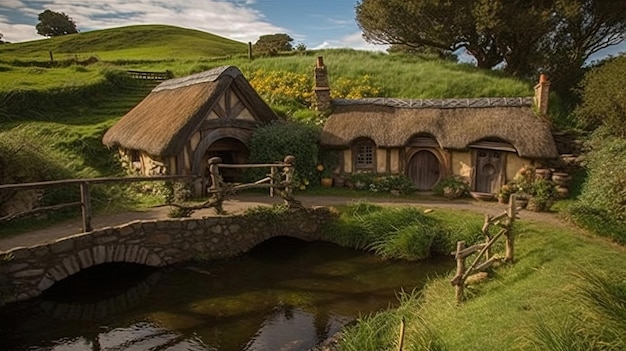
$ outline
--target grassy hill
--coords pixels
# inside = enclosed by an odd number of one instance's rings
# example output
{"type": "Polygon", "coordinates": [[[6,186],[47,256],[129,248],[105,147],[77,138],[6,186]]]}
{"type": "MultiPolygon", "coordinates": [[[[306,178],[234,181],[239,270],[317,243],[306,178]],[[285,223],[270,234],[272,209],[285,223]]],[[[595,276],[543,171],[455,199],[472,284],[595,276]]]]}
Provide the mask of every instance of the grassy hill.
{"type": "Polygon", "coordinates": [[[201,31],[163,25],[138,25],[86,32],[52,38],[0,46],[0,62],[4,63],[19,62],[46,62],[50,61],[49,51],[53,53],[55,60],[78,59],[83,60],[93,55],[103,61],[145,60],[152,61],[175,60],[195,60],[205,58],[235,55],[243,55],[247,53],[247,44],[235,41],[201,31]]]}

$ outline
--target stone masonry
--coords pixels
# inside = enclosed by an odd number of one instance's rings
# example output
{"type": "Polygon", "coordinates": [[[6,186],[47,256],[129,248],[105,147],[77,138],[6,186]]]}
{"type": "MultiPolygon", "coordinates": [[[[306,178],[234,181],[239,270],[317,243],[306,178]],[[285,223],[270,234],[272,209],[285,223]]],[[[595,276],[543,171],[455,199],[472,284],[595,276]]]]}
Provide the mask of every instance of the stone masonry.
{"type": "Polygon", "coordinates": [[[308,241],[320,240],[322,236],[320,225],[330,220],[335,215],[329,209],[322,207],[310,209],[292,210],[282,214],[277,214],[261,211],[255,214],[232,216],[206,217],[202,219],[175,219],[131,222],[120,226],[102,228],[86,233],[65,237],[54,242],[28,247],[19,247],[0,253],[0,305],[9,302],[25,300],[38,296],[56,282],[92,266],[112,262],[126,262],[158,267],[199,259],[206,260],[233,257],[246,252],[265,240],[279,236],[289,236],[308,241]]]}

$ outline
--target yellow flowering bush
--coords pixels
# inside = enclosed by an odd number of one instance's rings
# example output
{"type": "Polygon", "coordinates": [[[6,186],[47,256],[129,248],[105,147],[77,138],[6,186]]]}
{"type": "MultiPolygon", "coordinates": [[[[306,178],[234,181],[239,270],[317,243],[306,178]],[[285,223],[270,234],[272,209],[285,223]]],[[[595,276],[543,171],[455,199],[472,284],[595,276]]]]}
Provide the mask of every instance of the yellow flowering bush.
{"type": "Polygon", "coordinates": [[[365,75],[360,78],[356,79],[345,78],[343,77],[338,78],[331,83],[331,97],[334,99],[357,99],[371,97],[378,97],[382,95],[382,88],[373,83],[369,75],[365,75]]]}
{"type": "Polygon", "coordinates": [[[311,76],[309,75],[283,71],[267,71],[260,69],[250,75],[250,83],[255,90],[267,101],[271,104],[275,104],[296,102],[307,107],[310,106],[313,95],[313,81],[311,76]]]}

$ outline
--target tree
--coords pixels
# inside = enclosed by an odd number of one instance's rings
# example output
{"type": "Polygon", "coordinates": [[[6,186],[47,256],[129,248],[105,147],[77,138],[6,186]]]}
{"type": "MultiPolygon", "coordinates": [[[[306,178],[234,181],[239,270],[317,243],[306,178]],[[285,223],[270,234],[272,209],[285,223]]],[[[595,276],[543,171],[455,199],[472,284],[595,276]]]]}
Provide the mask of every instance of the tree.
{"type": "Polygon", "coordinates": [[[595,129],[600,126],[604,126],[606,131],[620,138],[626,139],[626,86],[623,81],[623,75],[626,70],[626,56],[620,56],[607,61],[588,72],[582,82],[581,104],[575,111],[576,116],[583,126],[588,129],[595,129]]]}
{"type": "Polygon", "coordinates": [[[377,0],[362,0],[356,4],[356,20],[366,40],[371,43],[409,46],[417,48],[425,46],[441,50],[454,51],[463,48],[476,59],[478,67],[490,69],[503,64],[505,71],[515,76],[525,78],[534,76],[539,72],[549,73],[554,89],[560,93],[572,87],[582,76],[584,62],[594,53],[606,47],[617,44],[624,40],[626,25],[626,2],[611,0],[377,0]]]}
{"type": "Polygon", "coordinates": [[[293,50],[292,44],[293,40],[289,35],[282,33],[277,34],[265,35],[260,36],[259,40],[253,45],[254,51],[262,55],[268,55],[272,56],[277,54],[278,52],[291,51],[293,50]]]}
{"type": "Polygon", "coordinates": [[[78,32],[75,22],[67,14],[56,12],[46,9],[45,11],[39,14],[38,18],[40,22],[36,25],[37,33],[40,35],[48,37],[53,37],[76,33],[78,32]]]}

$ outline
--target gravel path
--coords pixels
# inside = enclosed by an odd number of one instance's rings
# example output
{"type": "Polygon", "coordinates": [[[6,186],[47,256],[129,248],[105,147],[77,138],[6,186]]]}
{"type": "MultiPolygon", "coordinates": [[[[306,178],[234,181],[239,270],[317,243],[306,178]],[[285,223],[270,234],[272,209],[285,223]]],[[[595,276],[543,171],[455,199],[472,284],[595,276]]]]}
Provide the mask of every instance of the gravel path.
{"type": "MultiPolygon", "coordinates": [[[[450,201],[438,199],[428,200],[414,200],[390,196],[390,197],[357,198],[356,201],[363,201],[371,202],[386,206],[418,206],[426,209],[447,208],[493,215],[498,214],[506,209],[506,205],[499,204],[494,202],[481,202],[470,200],[460,200],[450,201]]],[[[48,242],[67,236],[80,233],[82,229],[82,221],[79,217],[36,230],[0,239],[0,252],[17,247],[31,246],[48,242]]],[[[92,227],[97,228],[119,225],[138,220],[144,220],[167,219],[168,207],[158,207],[143,211],[132,211],[109,214],[95,214],[92,219],[92,227]]],[[[230,214],[239,214],[252,207],[265,206],[281,203],[282,199],[278,197],[273,198],[259,194],[240,194],[224,202],[224,209],[230,214]]],[[[355,201],[353,198],[336,196],[313,196],[299,195],[295,197],[305,206],[325,206],[344,205],[355,201]]],[[[522,211],[519,216],[523,220],[529,220],[547,222],[551,224],[575,228],[553,214],[522,211]]],[[[193,212],[192,218],[200,218],[208,216],[215,216],[214,209],[204,209],[193,212]]]]}

